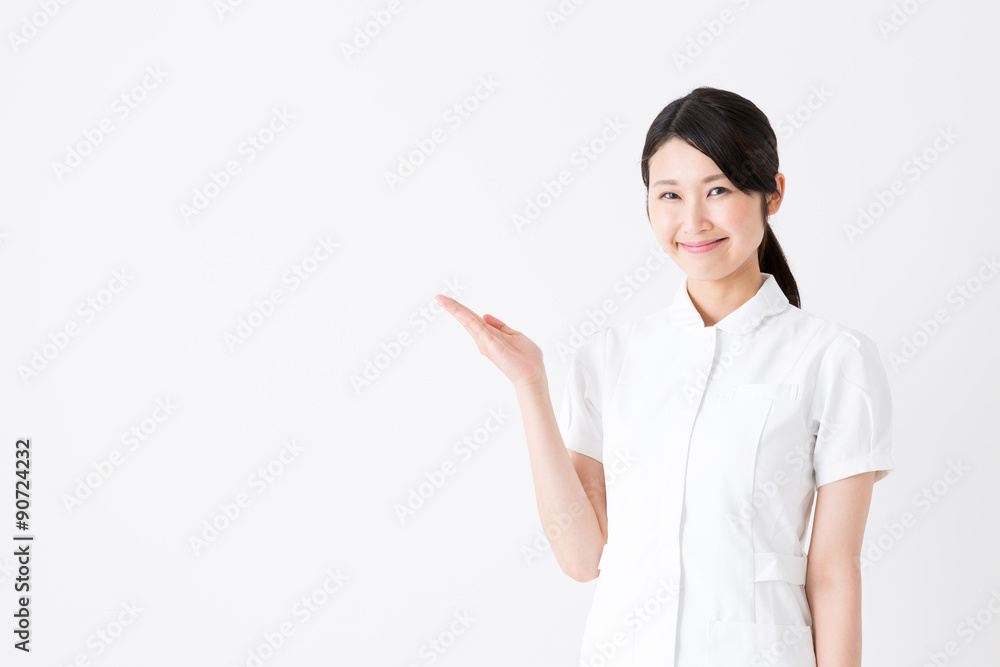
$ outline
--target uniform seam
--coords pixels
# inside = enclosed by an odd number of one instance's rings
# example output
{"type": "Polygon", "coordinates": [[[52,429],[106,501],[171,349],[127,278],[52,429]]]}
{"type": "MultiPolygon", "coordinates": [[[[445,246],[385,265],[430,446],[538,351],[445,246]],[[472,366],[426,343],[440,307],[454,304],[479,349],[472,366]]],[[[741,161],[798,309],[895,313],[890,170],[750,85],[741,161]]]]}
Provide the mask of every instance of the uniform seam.
{"type": "MultiPolygon", "coordinates": [[[[750,538],[751,566],[752,574],[751,579],[753,623],[757,624],[757,608],[756,561],[756,535],[757,513],[753,512],[750,518],[750,538]]],[[[768,402],[768,406],[755,439],[753,466],[750,488],[752,498],[756,483],[761,441],[765,427],[774,403],[773,398],[768,402]]]]}
{"type": "Polygon", "coordinates": [[[629,358],[628,354],[629,346],[634,329],[637,323],[633,322],[621,335],[617,343],[621,347],[620,356],[621,359],[617,373],[611,384],[607,383],[608,351],[608,342],[606,337],[605,343],[604,356],[604,374],[602,378],[607,389],[607,393],[604,399],[610,405],[616,398],[622,372],[629,358]]]}

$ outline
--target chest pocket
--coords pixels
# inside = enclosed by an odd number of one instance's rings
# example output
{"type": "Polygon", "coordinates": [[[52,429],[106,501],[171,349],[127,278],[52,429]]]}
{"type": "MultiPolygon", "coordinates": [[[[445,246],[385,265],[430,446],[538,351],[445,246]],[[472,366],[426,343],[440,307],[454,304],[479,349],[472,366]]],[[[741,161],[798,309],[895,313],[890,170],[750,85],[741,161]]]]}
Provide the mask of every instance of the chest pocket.
{"type": "Polygon", "coordinates": [[[796,441],[806,435],[804,417],[801,413],[800,385],[787,383],[722,384],[705,392],[717,418],[734,421],[736,428],[745,432],[749,428],[756,443],[767,424],[767,432],[785,442],[796,441]]]}
{"type": "Polygon", "coordinates": [[[705,391],[703,413],[714,424],[712,429],[718,436],[726,436],[733,441],[739,441],[743,447],[756,447],[766,422],[787,417],[799,402],[799,384],[755,383],[751,384],[727,384],[710,387],[705,391]]]}

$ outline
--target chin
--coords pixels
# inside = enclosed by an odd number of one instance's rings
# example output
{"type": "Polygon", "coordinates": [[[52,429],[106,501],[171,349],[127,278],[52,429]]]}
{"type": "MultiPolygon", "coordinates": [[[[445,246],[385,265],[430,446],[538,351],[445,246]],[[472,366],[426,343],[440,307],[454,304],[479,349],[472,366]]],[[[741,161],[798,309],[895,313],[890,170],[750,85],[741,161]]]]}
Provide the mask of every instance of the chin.
{"type": "Polygon", "coordinates": [[[697,281],[715,281],[725,277],[729,273],[723,270],[716,270],[700,268],[696,268],[685,272],[690,279],[697,281]]]}
{"type": "Polygon", "coordinates": [[[680,249],[677,256],[674,257],[674,261],[685,274],[694,280],[717,280],[729,274],[732,270],[728,262],[717,259],[700,261],[696,258],[690,256],[686,256],[686,251],[680,249]]]}

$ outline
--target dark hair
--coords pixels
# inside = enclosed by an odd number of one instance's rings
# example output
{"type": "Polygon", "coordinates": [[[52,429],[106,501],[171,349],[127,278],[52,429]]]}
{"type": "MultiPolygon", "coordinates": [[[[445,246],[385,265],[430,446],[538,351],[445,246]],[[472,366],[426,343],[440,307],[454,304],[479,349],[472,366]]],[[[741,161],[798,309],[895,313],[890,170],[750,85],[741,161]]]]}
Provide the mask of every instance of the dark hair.
{"type": "Polygon", "coordinates": [[[744,193],[760,192],[764,228],[764,235],[758,250],[758,263],[761,271],[772,274],[791,304],[801,308],[797,286],[781,247],[768,222],[767,195],[779,193],[775,181],[779,166],[776,136],[765,114],[750,101],[733,92],[709,87],[700,87],[668,104],[654,119],[647,133],[641,161],[642,178],[647,190],[647,211],[648,215],[649,161],[658,149],[671,138],[678,137],[711,158],[731,182],[744,193]]]}

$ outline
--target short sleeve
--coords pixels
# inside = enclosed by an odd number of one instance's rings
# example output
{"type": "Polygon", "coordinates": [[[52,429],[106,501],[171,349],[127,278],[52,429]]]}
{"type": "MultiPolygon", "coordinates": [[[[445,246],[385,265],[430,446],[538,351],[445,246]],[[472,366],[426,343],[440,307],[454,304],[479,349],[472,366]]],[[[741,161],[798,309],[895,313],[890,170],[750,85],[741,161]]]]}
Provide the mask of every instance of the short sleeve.
{"type": "Polygon", "coordinates": [[[565,446],[570,449],[602,462],[603,439],[602,410],[602,380],[604,369],[604,357],[607,329],[603,329],[584,336],[583,343],[569,358],[568,371],[557,421],[565,446]]]}
{"type": "Polygon", "coordinates": [[[810,416],[810,430],[816,437],[813,454],[813,464],[816,487],[864,472],[876,471],[875,482],[883,479],[894,467],[891,454],[892,442],[892,406],[888,380],[876,344],[860,332],[848,329],[841,333],[826,350],[820,364],[810,416]]]}

